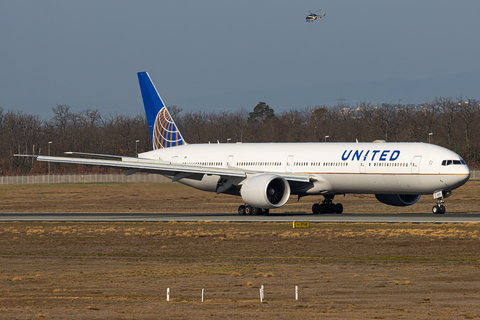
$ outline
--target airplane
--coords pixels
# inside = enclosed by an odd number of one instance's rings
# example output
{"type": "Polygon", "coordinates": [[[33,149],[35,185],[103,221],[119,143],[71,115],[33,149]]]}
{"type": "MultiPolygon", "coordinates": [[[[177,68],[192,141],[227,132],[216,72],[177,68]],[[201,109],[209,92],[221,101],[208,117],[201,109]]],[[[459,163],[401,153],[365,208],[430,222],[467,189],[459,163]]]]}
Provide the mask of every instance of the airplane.
{"type": "Polygon", "coordinates": [[[314,22],[317,18],[319,19],[323,18],[326,14],[327,13],[324,13],[320,15],[314,14],[317,12],[323,10],[323,8],[319,10],[318,10],[313,13],[309,10],[307,11],[310,13],[306,18],[306,22],[314,22]]]}
{"type": "Polygon", "coordinates": [[[64,152],[77,157],[64,157],[31,155],[39,161],[96,165],[125,169],[127,175],[143,172],[163,175],[176,182],[205,191],[240,196],[244,203],[238,207],[238,213],[250,215],[269,214],[269,210],[279,208],[286,204],[290,197],[322,196],[324,201],[313,203],[312,214],[343,213],[343,204],[333,202],[335,196],[349,194],[374,194],[379,202],[393,206],[409,206],[415,204],[422,195],[432,195],[436,203],[431,210],[436,214],[445,214],[444,198],[452,197],[452,191],[469,181],[470,171],[464,160],[456,153],[440,146],[424,143],[390,143],[382,140],[366,143],[353,142],[345,143],[222,143],[188,144],[180,132],[147,72],[138,72],[138,79],[152,141],[152,150],[138,154],[138,157],[132,157],[76,152],[64,152]]]}

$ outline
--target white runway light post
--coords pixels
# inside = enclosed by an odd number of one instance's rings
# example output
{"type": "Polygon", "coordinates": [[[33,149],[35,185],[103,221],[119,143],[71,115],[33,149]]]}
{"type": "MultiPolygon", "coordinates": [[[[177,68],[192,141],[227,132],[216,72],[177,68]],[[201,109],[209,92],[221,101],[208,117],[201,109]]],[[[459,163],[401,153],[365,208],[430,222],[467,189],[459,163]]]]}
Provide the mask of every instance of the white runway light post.
{"type": "Polygon", "coordinates": [[[431,137],[433,134],[434,133],[429,133],[429,145],[431,142],[431,137]]]}
{"type": "Polygon", "coordinates": [[[138,159],[138,152],[137,149],[138,151],[137,146],[139,141],[140,143],[140,140],[136,140],[135,144],[136,146],[136,156],[138,159]]]}

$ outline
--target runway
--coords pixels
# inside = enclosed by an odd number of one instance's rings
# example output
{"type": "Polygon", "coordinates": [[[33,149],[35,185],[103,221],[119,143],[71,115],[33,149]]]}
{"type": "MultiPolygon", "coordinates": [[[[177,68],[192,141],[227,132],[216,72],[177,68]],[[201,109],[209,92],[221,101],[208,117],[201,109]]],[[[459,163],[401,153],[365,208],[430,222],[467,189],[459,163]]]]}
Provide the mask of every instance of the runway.
{"type": "Polygon", "coordinates": [[[427,213],[391,214],[327,214],[317,215],[301,213],[291,213],[271,214],[267,216],[257,216],[241,215],[230,213],[0,213],[0,221],[4,222],[9,221],[39,221],[64,222],[68,221],[89,222],[164,222],[172,221],[185,222],[203,221],[222,222],[228,221],[233,222],[281,222],[308,221],[312,223],[468,223],[472,222],[476,223],[480,222],[480,214],[450,213],[441,215],[437,214],[427,213]]]}

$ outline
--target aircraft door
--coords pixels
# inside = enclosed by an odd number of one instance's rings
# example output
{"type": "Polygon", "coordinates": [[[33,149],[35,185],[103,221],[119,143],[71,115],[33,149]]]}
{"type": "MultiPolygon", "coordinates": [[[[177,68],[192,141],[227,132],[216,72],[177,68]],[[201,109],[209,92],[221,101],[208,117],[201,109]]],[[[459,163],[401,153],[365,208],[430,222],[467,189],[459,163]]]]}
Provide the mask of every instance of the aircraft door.
{"type": "Polygon", "coordinates": [[[234,157],[233,155],[229,155],[227,158],[227,167],[233,166],[233,161],[234,157]]]}
{"type": "Polygon", "coordinates": [[[287,173],[291,173],[292,172],[293,162],[294,157],[293,155],[289,155],[287,158],[286,167],[286,171],[287,173]]]}
{"type": "Polygon", "coordinates": [[[365,174],[366,172],[366,166],[365,162],[362,161],[361,163],[360,161],[359,168],[361,174],[365,174]]]}
{"type": "Polygon", "coordinates": [[[411,170],[412,174],[419,174],[421,158],[423,157],[419,156],[415,156],[413,159],[412,163],[412,167],[411,170]]]}

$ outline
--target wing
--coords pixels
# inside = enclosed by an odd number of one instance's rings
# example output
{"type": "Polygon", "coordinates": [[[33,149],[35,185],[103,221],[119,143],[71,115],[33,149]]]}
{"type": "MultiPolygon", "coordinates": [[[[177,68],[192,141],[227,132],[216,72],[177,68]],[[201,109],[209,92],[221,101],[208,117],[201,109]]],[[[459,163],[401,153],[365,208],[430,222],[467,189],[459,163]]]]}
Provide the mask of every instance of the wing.
{"type": "MultiPolygon", "coordinates": [[[[177,181],[183,178],[189,178],[201,180],[204,175],[217,175],[223,178],[229,178],[234,177],[247,179],[250,176],[265,173],[261,171],[246,170],[242,168],[232,167],[212,167],[196,165],[188,165],[157,160],[131,157],[126,157],[109,155],[78,153],[69,152],[69,154],[76,154],[91,155],[114,158],[118,160],[81,158],[31,155],[23,155],[17,154],[14,156],[33,157],[38,161],[92,165],[103,166],[127,170],[126,175],[133,174],[139,172],[152,173],[172,177],[172,181],[177,181]]],[[[308,183],[317,179],[306,174],[286,173],[279,173],[269,172],[280,176],[289,182],[308,183]]]]}

